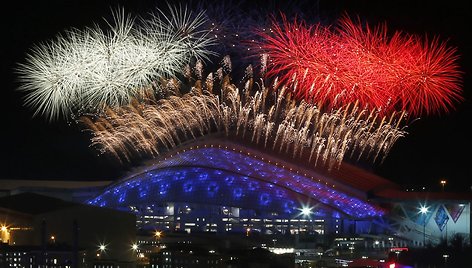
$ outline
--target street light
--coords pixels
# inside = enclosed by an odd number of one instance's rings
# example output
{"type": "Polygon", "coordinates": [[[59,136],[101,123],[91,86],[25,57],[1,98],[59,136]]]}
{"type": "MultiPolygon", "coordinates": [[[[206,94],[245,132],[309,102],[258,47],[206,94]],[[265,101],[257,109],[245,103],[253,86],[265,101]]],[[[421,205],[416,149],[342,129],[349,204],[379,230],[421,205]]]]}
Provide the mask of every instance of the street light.
{"type": "Polygon", "coordinates": [[[96,254],[97,258],[101,258],[101,255],[106,252],[106,245],[104,244],[99,244],[97,253],[96,254]]]}
{"type": "Polygon", "coordinates": [[[425,234],[426,218],[426,214],[428,211],[428,207],[422,206],[420,208],[420,213],[423,214],[423,247],[425,247],[425,234]]]}
{"type": "Polygon", "coordinates": [[[301,212],[302,215],[305,216],[309,216],[312,212],[311,210],[313,209],[310,207],[302,207],[301,212]]]}
{"type": "Polygon", "coordinates": [[[446,180],[440,180],[440,184],[442,185],[442,190],[444,193],[445,184],[446,186],[447,182],[446,180]]]}
{"type": "Polygon", "coordinates": [[[444,260],[445,267],[447,267],[447,262],[449,255],[447,254],[443,254],[443,256],[441,256],[445,259],[444,260]]]}
{"type": "Polygon", "coordinates": [[[162,232],[158,230],[157,229],[154,233],[154,237],[156,238],[158,248],[160,245],[159,245],[160,243],[160,239],[162,236],[162,232]]]}
{"type": "Polygon", "coordinates": [[[5,225],[1,225],[0,230],[0,242],[7,243],[11,242],[10,241],[10,232],[9,227],[5,225]]]}
{"type": "Polygon", "coordinates": [[[308,219],[308,222],[306,224],[306,232],[309,232],[309,223],[311,218],[311,214],[315,213],[313,211],[314,207],[312,207],[307,205],[303,205],[301,206],[303,207],[299,208],[300,212],[298,216],[298,232],[300,235],[302,223],[302,218],[304,218],[308,219]]]}

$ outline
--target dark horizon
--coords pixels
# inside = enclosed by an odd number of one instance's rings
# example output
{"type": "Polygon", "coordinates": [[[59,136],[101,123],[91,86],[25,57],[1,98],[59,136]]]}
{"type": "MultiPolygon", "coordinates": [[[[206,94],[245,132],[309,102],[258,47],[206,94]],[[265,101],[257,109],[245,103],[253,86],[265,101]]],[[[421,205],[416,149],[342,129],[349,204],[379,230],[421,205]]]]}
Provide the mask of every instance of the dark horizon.
{"type": "MultiPolygon", "coordinates": [[[[42,3],[34,1],[21,1],[13,3],[15,7],[7,11],[4,17],[7,26],[5,40],[2,44],[2,75],[7,87],[3,89],[3,103],[2,107],[4,116],[2,132],[3,171],[0,179],[65,180],[113,180],[122,178],[129,170],[116,161],[105,156],[99,156],[97,151],[90,147],[90,134],[64,121],[50,123],[41,117],[33,117],[33,111],[23,106],[22,93],[16,91],[17,84],[14,72],[15,64],[23,61],[26,54],[33,45],[50,40],[63,31],[73,27],[82,28],[102,21],[102,17],[109,17],[111,8],[120,5],[134,14],[145,11],[154,4],[150,1],[105,1],[100,3],[92,1],[52,1],[46,6],[42,3]]],[[[468,134],[467,123],[472,116],[470,81],[470,74],[471,41],[468,35],[471,31],[468,21],[472,14],[466,3],[459,1],[450,1],[446,3],[437,3],[422,1],[373,2],[369,1],[318,1],[314,8],[319,10],[320,17],[334,17],[344,12],[353,15],[358,15],[372,25],[382,22],[387,23],[388,28],[430,37],[439,36],[441,40],[447,40],[449,45],[457,48],[460,58],[459,62],[464,73],[463,92],[464,102],[456,104],[456,109],[447,114],[423,117],[410,123],[407,128],[408,134],[397,141],[383,163],[378,163],[366,168],[376,174],[408,188],[426,186],[426,190],[437,191],[441,189],[439,180],[447,179],[446,191],[470,192],[472,183],[468,180],[472,175],[472,169],[467,156],[472,149],[472,142],[468,134]]]]}

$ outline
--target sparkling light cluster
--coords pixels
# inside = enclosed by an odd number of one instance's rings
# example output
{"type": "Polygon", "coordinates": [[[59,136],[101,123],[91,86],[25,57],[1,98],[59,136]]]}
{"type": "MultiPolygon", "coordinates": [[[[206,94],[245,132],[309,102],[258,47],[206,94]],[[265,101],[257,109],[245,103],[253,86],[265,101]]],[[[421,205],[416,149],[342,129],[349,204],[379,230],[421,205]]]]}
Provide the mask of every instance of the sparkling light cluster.
{"type": "MultiPolygon", "coordinates": [[[[122,160],[129,160],[134,156],[155,156],[179,145],[184,142],[213,133],[225,133],[227,137],[243,140],[266,149],[306,161],[315,165],[326,165],[330,168],[341,163],[347,153],[358,159],[364,157],[374,161],[385,156],[397,139],[406,133],[399,127],[404,115],[396,113],[388,117],[379,118],[379,113],[360,108],[357,104],[348,105],[331,112],[323,112],[316,106],[303,101],[296,101],[285,93],[291,88],[281,87],[276,95],[276,86],[265,85],[263,80],[258,81],[259,90],[255,89],[252,69],[248,66],[244,88],[240,89],[230,82],[230,75],[223,75],[222,67],[217,71],[215,80],[211,72],[204,81],[197,78],[203,73],[198,63],[195,70],[197,77],[189,93],[182,94],[183,85],[179,84],[174,80],[170,80],[159,86],[169,97],[160,100],[148,99],[125,107],[109,108],[104,115],[82,117],[82,121],[93,133],[92,142],[104,152],[109,152],[122,160]]],[[[226,68],[230,70],[231,63],[228,57],[222,62],[226,68]]],[[[144,94],[150,98],[152,94],[144,94]]]]}
{"type": "Polygon", "coordinates": [[[201,29],[206,20],[202,12],[195,14],[182,7],[169,7],[170,15],[159,9],[150,18],[141,22],[139,27],[136,27],[135,18],[127,16],[122,9],[114,13],[114,19],[112,23],[107,22],[108,28],[104,30],[97,25],[84,30],[74,29],[57,36],[55,40],[36,45],[28,55],[25,63],[19,63],[17,70],[21,84],[20,89],[26,93],[25,104],[33,109],[36,115],[43,115],[51,121],[63,116],[67,118],[83,111],[92,111],[99,110],[105,106],[115,106],[126,105],[137,93],[137,89],[148,85],[155,79],[162,76],[174,76],[192,57],[205,59],[213,53],[207,48],[214,42],[207,29],[201,29]]]}
{"type": "Polygon", "coordinates": [[[405,111],[410,115],[414,116],[444,112],[448,112],[456,102],[462,100],[461,91],[461,72],[458,65],[458,56],[455,49],[448,46],[437,38],[430,40],[415,35],[395,32],[390,36],[385,25],[370,27],[345,16],[339,21],[338,27],[333,29],[319,24],[309,25],[299,20],[289,21],[283,17],[280,25],[274,18],[270,31],[259,31],[262,41],[255,42],[256,46],[269,55],[270,63],[268,75],[278,77],[284,85],[291,85],[296,96],[311,103],[316,103],[328,109],[341,107],[349,103],[358,102],[361,107],[368,107],[389,114],[395,111],[405,111]]]}

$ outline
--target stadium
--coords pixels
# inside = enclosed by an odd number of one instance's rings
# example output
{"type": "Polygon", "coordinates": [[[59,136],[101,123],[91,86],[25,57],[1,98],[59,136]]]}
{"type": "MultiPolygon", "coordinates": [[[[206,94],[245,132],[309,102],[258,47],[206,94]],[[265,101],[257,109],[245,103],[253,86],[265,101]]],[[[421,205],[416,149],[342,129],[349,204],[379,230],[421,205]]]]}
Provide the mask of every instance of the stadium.
{"type": "Polygon", "coordinates": [[[113,183],[97,196],[87,201],[88,204],[136,213],[138,229],[149,230],[228,233],[241,232],[255,232],[265,234],[297,234],[302,233],[345,237],[362,235],[371,237],[370,246],[404,246],[419,247],[428,244],[437,244],[446,239],[460,234],[469,244],[470,238],[470,196],[447,193],[405,192],[400,186],[348,163],[343,163],[340,167],[329,172],[290,161],[218,136],[211,136],[189,143],[156,158],[125,178],[113,183]]]}

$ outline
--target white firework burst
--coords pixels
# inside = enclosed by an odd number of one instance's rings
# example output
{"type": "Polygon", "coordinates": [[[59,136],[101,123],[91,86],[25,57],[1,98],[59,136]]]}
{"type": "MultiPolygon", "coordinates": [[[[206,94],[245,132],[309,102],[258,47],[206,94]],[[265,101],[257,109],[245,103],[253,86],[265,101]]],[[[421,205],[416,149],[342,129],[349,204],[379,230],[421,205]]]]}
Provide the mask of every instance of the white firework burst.
{"type": "Polygon", "coordinates": [[[136,18],[126,15],[123,9],[113,12],[113,23],[107,22],[107,26],[104,30],[97,25],[83,30],[73,29],[57,36],[54,40],[36,45],[26,57],[26,62],[18,64],[17,70],[21,84],[19,90],[26,92],[25,104],[34,110],[34,115],[42,115],[51,121],[59,118],[73,116],[82,112],[94,112],[106,106],[114,107],[128,104],[131,99],[136,96],[138,89],[147,86],[158,77],[175,75],[193,57],[199,59],[206,59],[213,53],[207,48],[215,42],[208,35],[206,30],[199,28],[205,21],[203,13],[194,15],[185,8],[169,6],[170,16],[161,10],[149,20],[144,22],[141,27],[135,27],[136,18]]]}

